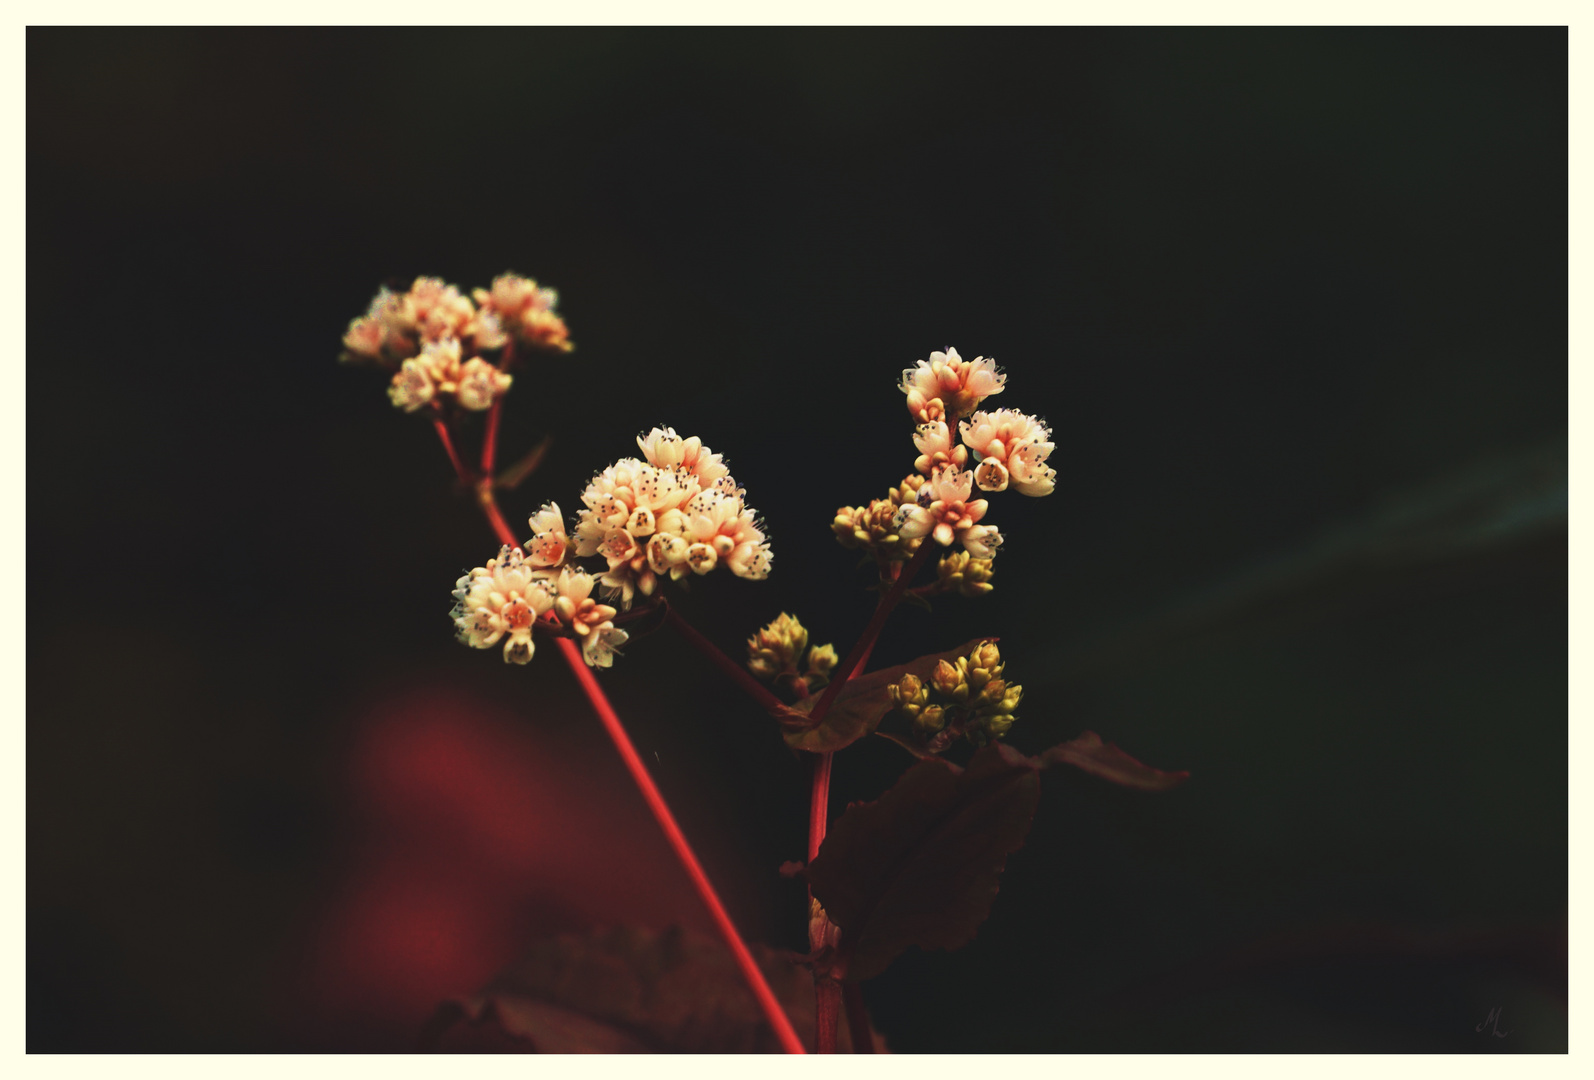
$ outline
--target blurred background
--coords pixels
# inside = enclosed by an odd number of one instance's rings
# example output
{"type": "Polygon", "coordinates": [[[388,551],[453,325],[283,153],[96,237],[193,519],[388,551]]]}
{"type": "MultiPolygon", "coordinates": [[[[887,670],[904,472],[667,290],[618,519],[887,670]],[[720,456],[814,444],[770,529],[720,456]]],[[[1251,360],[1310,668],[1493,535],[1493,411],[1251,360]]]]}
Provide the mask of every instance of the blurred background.
{"type": "MultiPolygon", "coordinates": [[[[1193,773],[1184,788],[1154,796],[1055,771],[986,926],[961,952],[907,955],[865,993],[895,1051],[1565,1051],[1567,808],[1566,677],[1567,32],[1563,29],[1387,30],[800,29],[229,30],[32,28],[27,32],[28,336],[27,1038],[29,1051],[405,1051],[441,999],[473,991],[536,937],[603,924],[707,925],[567,671],[547,652],[521,670],[451,640],[452,581],[497,548],[425,424],[390,407],[378,374],[336,364],[342,333],[382,283],[435,274],[468,289],[511,269],[559,289],[577,352],[515,379],[501,439],[506,462],[552,436],[543,467],[503,503],[515,523],[550,498],[572,511],[584,480],[665,423],[722,451],[768,523],[777,558],[767,583],[704,577],[678,606],[726,651],[784,609],[845,652],[873,607],[866,574],[828,532],[835,507],[882,496],[915,456],[897,373],[937,348],[995,357],[1010,374],[1001,405],[1043,414],[1056,434],[1057,494],[994,497],[990,517],[1007,535],[991,597],[895,615],[875,656],[883,666],[990,632],[1027,694],[1011,743],[1032,753],[1091,728],[1149,764],[1193,773]],[[92,583],[71,560],[104,546],[114,575],[92,583]]],[[[807,772],[758,711],[667,630],[635,641],[603,682],[747,936],[794,949],[803,942],[803,887],[776,874],[804,848],[807,772]]],[[[837,758],[835,803],[877,797],[911,762],[876,738],[837,758]]]]}

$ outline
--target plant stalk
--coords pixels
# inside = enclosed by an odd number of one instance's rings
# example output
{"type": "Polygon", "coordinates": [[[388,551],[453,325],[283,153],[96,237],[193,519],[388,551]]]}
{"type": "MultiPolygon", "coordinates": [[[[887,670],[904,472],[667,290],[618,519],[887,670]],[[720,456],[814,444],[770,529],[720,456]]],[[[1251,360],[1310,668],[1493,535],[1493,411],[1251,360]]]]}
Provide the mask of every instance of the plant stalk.
{"type": "MultiPolygon", "coordinates": [[[[689,877],[786,1053],[797,1054],[806,1053],[791,1023],[735,927],[658,788],[654,783],[597,680],[582,658],[578,644],[568,638],[556,638],[557,645],[600,720],[676,856],[689,877]]],[[[500,542],[513,547],[519,545],[499,511],[492,493],[490,477],[477,486],[478,500],[500,542]]],[[[437,430],[461,480],[469,486],[472,480],[455,452],[446,425],[438,418],[437,430]]]]}

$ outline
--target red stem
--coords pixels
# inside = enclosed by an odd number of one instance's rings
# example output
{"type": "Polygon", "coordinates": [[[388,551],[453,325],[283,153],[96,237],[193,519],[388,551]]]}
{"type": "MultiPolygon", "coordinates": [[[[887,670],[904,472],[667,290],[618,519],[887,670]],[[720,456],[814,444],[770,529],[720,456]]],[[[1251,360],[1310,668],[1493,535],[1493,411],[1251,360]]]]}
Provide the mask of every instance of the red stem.
{"type": "Polygon", "coordinates": [[[515,538],[513,531],[502,516],[492,492],[490,477],[484,476],[478,488],[478,500],[491,526],[502,542],[512,547],[518,547],[520,542],[515,538]]]}
{"type": "Polygon", "coordinates": [[[791,1024],[730,919],[661,794],[655,785],[593,674],[581,658],[579,647],[571,639],[559,638],[557,642],[567,662],[577,677],[636,784],[678,858],[686,870],[761,1007],[787,1053],[800,1054],[805,1052],[791,1024]]]}
{"type": "MultiPolygon", "coordinates": [[[[582,658],[578,644],[567,638],[556,638],[559,650],[580,684],[674,852],[687,873],[786,1053],[797,1054],[806,1053],[790,1022],[745,945],[660,792],[652,780],[609,701],[582,658]]],[[[479,488],[479,500],[500,542],[512,546],[518,543],[497,509],[490,485],[479,488]]],[[[438,431],[460,477],[469,480],[453,448],[445,424],[438,420],[438,431]]]]}
{"type": "Polygon", "coordinates": [[[812,786],[809,819],[808,862],[812,862],[816,858],[827,831],[828,815],[828,803],[833,757],[833,752],[823,752],[816,756],[812,777],[812,786]]]}
{"type": "Polygon", "coordinates": [[[856,672],[872,650],[888,616],[903,596],[910,581],[927,560],[933,545],[931,538],[925,537],[912,557],[898,574],[891,588],[881,599],[863,633],[837,669],[838,677],[827,686],[809,715],[815,724],[822,720],[839,690],[856,672]]]}
{"type": "MultiPolygon", "coordinates": [[[[927,559],[931,541],[927,537],[905,566],[893,562],[888,569],[894,579],[891,589],[883,595],[862,635],[836,670],[837,678],[829,684],[809,715],[817,723],[821,720],[841,685],[862,671],[890,613],[904,595],[907,584],[927,559]]],[[[833,752],[818,754],[813,771],[809,821],[808,860],[810,864],[817,857],[828,828],[828,804],[833,752]]],[[[819,1053],[835,1053],[835,1036],[843,995],[841,987],[832,976],[815,974],[817,1048],[819,1053]]],[[[861,1050],[855,1021],[849,1004],[849,1025],[852,1029],[855,1052],[873,1052],[872,1041],[867,1051],[861,1050]]],[[[869,1039],[866,1016],[864,1022],[865,1039],[869,1039]]]]}
{"type": "Polygon", "coordinates": [[[842,994],[840,982],[831,976],[817,976],[815,981],[817,1013],[816,1020],[816,1052],[820,1054],[836,1054],[836,1041],[842,994]]]}
{"type": "Polygon", "coordinates": [[[504,397],[500,394],[490,408],[486,422],[481,458],[481,472],[484,477],[491,477],[494,470],[498,435],[504,397]]]}
{"type": "MultiPolygon", "coordinates": [[[[487,418],[481,455],[481,472],[483,477],[490,479],[494,473],[498,435],[505,394],[499,393],[491,407],[487,418]]],[[[514,361],[514,342],[512,337],[505,346],[498,366],[501,371],[508,371],[514,361]]]]}
{"type": "Polygon", "coordinates": [[[854,1053],[876,1054],[873,1035],[862,994],[861,983],[846,981],[842,983],[842,996],[854,1053]]]}
{"type": "Polygon", "coordinates": [[[672,606],[666,604],[665,618],[686,640],[701,652],[735,683],[756,700],[765,710],[777,710],[785,707],[778,697],[754,677],[751,673],[728,656],[687,622],[672,606]]]}
{"type": "Polygon", "coordinates": [[[447,422],[443,419],[440,410],[434,413],[433,419],[434,427],[461,482],[467,485],[472,484],[472,478],[456,451],[447,422]]]}

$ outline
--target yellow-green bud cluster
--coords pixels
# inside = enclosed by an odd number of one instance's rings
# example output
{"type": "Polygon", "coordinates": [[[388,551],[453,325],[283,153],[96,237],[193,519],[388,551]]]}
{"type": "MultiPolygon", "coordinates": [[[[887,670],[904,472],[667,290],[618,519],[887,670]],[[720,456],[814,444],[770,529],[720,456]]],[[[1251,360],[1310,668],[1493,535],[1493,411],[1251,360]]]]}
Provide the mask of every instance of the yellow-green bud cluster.
{"type": "Polygon", "coordinates": [[[938,565],[939,588],[945,592],[956,592],[969,597],[975,597],[991,592],[994,587],[990,582],[992,574],[992,560],[972,557],[967,551],[959,550],[943,556],[938,565]]]}
{"type": "Polygon", "coordinates": [[[888,560],[907,560],[917,550],[923,538],[903,539],[898,533],[894,523],[897,510],[903,503],[914,502],[926,478],[916,473],[906,478],[883,499],[875,499],[867,506],[838,508],[831,528],[843,547],[865,549],[888,560]]]}
{"type": "Polygon", "coordinates": [[[765,679],[772,679],[782,673],[795,669],[797,660],[808,646],[808,632],[795,617],[783,612],[772,622],[750,637],[747,642],[748,656],[747,667],[756,675],[765,679]]]}
{"type": "Polygon", "coordinates": [[[834,646],[827,644],[808,648],[809,634],[796,617],[783,613],[747,640],[748,657],[747,666],[755,675],[766,680],[773,680],[784,676],[793,679],[804,677],[810,680],[827,681],[838,660],[834,646]],[[799,663],[807,649],[806,671],[799,673],[799,663]]]}
{"type": "Polygon", "coordinates": [[[1015,711],[1022,698],[1022,687],[1002,679],[1004,667],[995,641],[985,641],[976,646],[969,655],[938,662],[927,683],[910,673],[889,689],[894,705],[926,736],[940,732],[952,723],[952,734],[967,734],[976,744],[1002,737],[1016,720],[1015,711]],[[930,704],[931,690],[947,703],[930,704]]]}

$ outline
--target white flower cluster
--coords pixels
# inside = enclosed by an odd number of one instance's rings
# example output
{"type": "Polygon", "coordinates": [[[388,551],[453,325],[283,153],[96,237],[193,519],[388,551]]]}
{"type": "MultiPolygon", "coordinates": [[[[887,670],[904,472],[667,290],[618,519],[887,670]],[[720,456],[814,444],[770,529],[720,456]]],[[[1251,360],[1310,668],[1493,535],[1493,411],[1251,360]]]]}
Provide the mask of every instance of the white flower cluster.
{"type": "Polygon", "coordinates": [[[344,360],[368,362],[394,372],[388,394],[394,405],[409,413],[447,397],[473,412],[488,409],[510,385],[513,377],[478,354],[482,350],[500,349],[514,339],[540,348],[567,352],[571,349],[565,324],[553,310],[556,294],[523,277],[504,275],[495,279],[492,290],[475,290],[476,302],[439,278],[418,277],[408,291],[399,294],[383,288],[373,300],[367,314],[352,321],[344,338],[344,360]]]}
{"type": "Polygon", "coordinates": [[[677,580],[689,572],[703,575],[721,563],[739,576],[760,581],[770,572],[771,554],[765,536],[724,464],[696,438],[682,438],[671,428],[656,428],[637,441],[646,460],[625,457],[589,482],[573,535],[568,535],[559,505],[550,502],[529,519],[532,535],[522,548],[502,547],[498,557],[460,577],[453,594],[457,602],[451,614],[460,641],[484,649],[503,641],[506,662],[527,663],[533,654],[532,629],[539,618],[575,633],[589,666],[609,667],[628,634],[613,624],[617,609],[591,597],[595,586],[628,609],[636,593],[651,596],[663,574],[677,580]],[[573,558],[602,554],[609,567],[600,577],[576,567],[573,558]]]}
{"type": "Polygon", "coordinates": [[[563,565],[557,574],[527,558],[519,548],[502,547],[498,557],[460,577],[453,594],[457,602],[451,614],[460,641],[476,648],[491,648],[503,639],[505,661],[525,665],[533,656],[532,624],[552,613],[580,639],[583,658],[589,666],[610,667],[617,650],[628,638],[627,632],[613,626],[614,608],[592,600],[593,577],[578,568],[563,565]]]}
{"type": "Polygon", "coordinates": [[[1054,491],[1056,472],[1045,460],[1055,447],[1048,426],[1037,418],[1014,410],[974,411],[985,397],[1004,391],[1006,378],[989,358],[964,361],[950,348],[904,371],[899,386],[918,425],[913,440],[920,454],[914,465],[930,478],[919,487],[915,501],[900,505],[891,522],[901,540],[912,540],[930,536],[943,547],[959,541],[973,558],[990,559],[1003,538],[994,526],[980,524],[989,506],[986,499],[970,499],[974,487],[993,493],[1011,488],[1025,495],[1042,496],[1054,491]],[[949,422],[957,423],[961,444],[954,443],[949,422]],[[971,453],[976,464],[972,472],[966,469],[971,453]]]}
{"type": "Polygon", "coordinates": [[[671,428],[656,428],[636,440],[646,460],[624,457],[593,478],[584,493],[575,533],[576,555],[603,555],[609,570],[599,579],[609,595],[618,595],[624,608],[630,606],[636,593],[651,596],[663,574],[677,581],[689,571],[701,575],[722,564],[741,577],[760,581],[769,574],[772,556],[755,512],[744,504],[745,491],[738,486],[717,454],[710,452],[697,437],[683,438],[671,428]]]}

